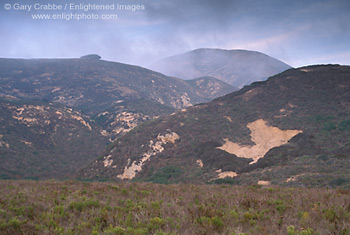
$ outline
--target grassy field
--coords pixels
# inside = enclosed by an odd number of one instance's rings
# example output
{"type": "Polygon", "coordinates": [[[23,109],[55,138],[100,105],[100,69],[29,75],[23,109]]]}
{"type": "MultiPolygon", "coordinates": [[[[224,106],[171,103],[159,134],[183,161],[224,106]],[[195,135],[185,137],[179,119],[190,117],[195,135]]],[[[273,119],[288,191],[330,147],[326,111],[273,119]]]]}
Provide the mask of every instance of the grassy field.
{"type": "Polygon", "coordinates": [[[165,185],[146,183],[91,183],[71,181],[0,181],[0,234],[150,234],[287,234],[291,235],[324,234],[349,234],[350,228],[350,191],[339,189],[316,189],[250,186],[210,185],[165,185]]]}

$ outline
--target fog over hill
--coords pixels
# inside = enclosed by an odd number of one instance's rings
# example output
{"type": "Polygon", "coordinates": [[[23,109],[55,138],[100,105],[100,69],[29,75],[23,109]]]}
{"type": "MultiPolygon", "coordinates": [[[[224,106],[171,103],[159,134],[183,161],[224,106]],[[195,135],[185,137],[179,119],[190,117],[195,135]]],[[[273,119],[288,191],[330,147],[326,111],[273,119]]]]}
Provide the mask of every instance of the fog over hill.
{"type": "Polygon", "coordinates": [[[290,66],[276,59],[262,53],[254,51],[242,50],[203,49],[197,49],[183,54],[172,56],[156,62],[150,66],[150,68],[170,76],[173,76],[185,79],[193,79],[198,77],[209,76],[214,77],[234,86],[240,88],[253,82],[267,79],[268,77],[279,73],[291,68],[290,66]]]}

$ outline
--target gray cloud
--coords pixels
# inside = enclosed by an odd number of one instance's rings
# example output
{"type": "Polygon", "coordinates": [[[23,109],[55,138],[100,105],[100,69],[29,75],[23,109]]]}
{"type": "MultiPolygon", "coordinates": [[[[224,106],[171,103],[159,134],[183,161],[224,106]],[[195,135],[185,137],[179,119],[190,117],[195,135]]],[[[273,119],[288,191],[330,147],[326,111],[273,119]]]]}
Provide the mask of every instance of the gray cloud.
{"type": "MultiPolygon", "coordinates": [[[[244,0],[223,0],[219,1],[209,0],[129,0],[117,2],[121,4],[142,4],[146,5],[146,10],[137,12],[125,11],[118,11],[119,19],[115,21],[35,21],[30,19],[30,13],[21,13],[10,11],[5,11],[1,5],[0,14],[0,57],[77,57],[89,53],[99,53],[105,59],[134,64],[146,65],[160,58],[202,47],[210,47],[230,49],[238,48],[256,50],[263,52],[296,66],[312,63],[337,63],[350,64],[350,58],[343,56],[350,52],[350,47],[348,41],[350,37],[350,4],[349,0],[294,1],[268,0],[264,1],[244,0]]],[[[101,0],[97,1],[87,0],[83,3],[115,3],[111,0],[101,0]]],[[[73,2],[67,0],[56,0],[52,1],[58,3],[73,2]]],[[[30,3],[35,0],[27,0],[22,2],[30,3]]]]}

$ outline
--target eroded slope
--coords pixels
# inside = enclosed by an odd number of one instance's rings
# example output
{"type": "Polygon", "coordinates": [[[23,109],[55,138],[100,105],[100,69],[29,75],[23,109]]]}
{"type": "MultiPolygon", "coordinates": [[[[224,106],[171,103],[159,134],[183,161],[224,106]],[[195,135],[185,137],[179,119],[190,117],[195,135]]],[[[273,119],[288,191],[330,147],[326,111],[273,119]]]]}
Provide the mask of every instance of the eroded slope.
{"type": "Polygon", "coordinates": [[[132,162],[140,163],[143,154],[147,152],[150,141],[157,142],[157,135],[164,135],[169,130],[176,133],[181,138],[173,144],[164,145],[164,150],[142,163],[142,170],[136,171],[135,179],[157,182],[211,182],[218,178],[233,178],[234,183],[289,184],[303,184],[323,174],[327,175],[324,182],[332,186],[333,182],[347,183],[347,179],[341,176],[349,173],[350,119],[350,68],[346,66],[313,66],[297,69],[292,69],[271,78],[264,82],[255,83],[238,91],[208,103],[184,109],[173,115],[149,122],[135,129],[120,139],[104,153],[102,158],[79,173],[81,178],[103,178],[118,179],[118,175],[123,173],[125,166],[131,167],[132,162]],[[103,160],[108,156],[117,164],[116,168],[104,167],[103,160]],[[300,176],[288,181],[293,175],[300,176]],[[308,163],[302,165],[303,160],[308,163]]]}
{"type": "Polygon", "coordinates": [[[255,145],[250,146],[242,145],[235,143],[231,141],[228,138],[224,138],[225,144],[217,148],[227,152],[235,155],[241,158],[248,158],[254,160],[250,164],[256,163],[259,159],[264,157],[267,152],[274,147],[278,147],[287,143],[292,138],[296,135],[303,132],[298,130],[280,130],[279,128],[275,127],[268,126],[263,119],[259,119],[255,121],[247,124],[247,128],[249,128],[251,132],[250,136],[255,145]]]}
{"type": "Polygon", "coordinates": [[[167,115],[175,111],[197,103],[206,102],[216,97],[229,93],[228,84],[219,84],[213,83],[209,86],[194,86],[180,79],[169,77],[159,73],[136,66],[99,60],[97,54],[79,59],[37,59],[33,60],[15,59],[0,59],[0,94],[27,99],[39,99],[59,103],[80,110],[96,119],[109,136],[112,141],[129,131],[140,123],[158,116],[167,115]]]}
{"type": "Polygon", "coordinates": [[[102,128],[98,127],[89,117],[71,108],[65,106],[39,101],[12,99],[10,100],[1,98],[0,101],[0,153],[1,159],[0,174],[1,178],[31,178],[35,179],[50,178],[65,178],[70,177],[75,170],[87,164],[92,160],[96,158],[101,151],[106,148],[108,141],[103,132],[102,128]]]}

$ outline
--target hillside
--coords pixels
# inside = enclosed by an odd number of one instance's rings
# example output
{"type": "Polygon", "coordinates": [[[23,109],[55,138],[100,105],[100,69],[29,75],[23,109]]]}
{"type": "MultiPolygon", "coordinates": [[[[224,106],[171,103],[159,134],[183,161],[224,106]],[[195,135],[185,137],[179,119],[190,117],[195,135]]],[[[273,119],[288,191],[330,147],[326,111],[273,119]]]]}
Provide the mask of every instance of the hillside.
{"type": "Polygon", "coordinates": [[[350,137],[350,66],[329,65],[327,66],[312,66],[288,70],[263,82],[257,82],[238,91],[217,99],[209,103],[187,108],[173,115],[156,119],[142,125],[118,140],[96,161],[78,173],[81,178],[120,180],[122,179],[148,181],[163,183],[189,182],[202,183],[219,182],[223,181],[234,184],[265,184],[319,186],[335,186],[350,187],[349,169],[350,137]]]}
{"type": "Polygon", "coordinates": [[[73,172],[83,167],[99,156],[109,143],[131,130],[141,123],[152,119],[156,117],[168,115],[179,109],[198,103],[208,101],[214,98],[231,92],[231,86],[213,78],[200,79],[196,82],[186,81],[166,76],[140,67],[100,60],[100,55],[88,55],[77,59],[0,59],[0,159],[2,163],[0,167],[0,178],[22,179],[27,178],[40,179],[51,178],[62,179],[71,177],[73,172]]]}
{"type": "Polygon", "coordinates": [[[204,87],[192,86],[180,79],[167,77],[159,73],[135,66],[100,60],[99,55],[89,55],[78,59],[34,59],[30,60],[18,59],[0,59],[0,94],[26,99],[38,99],[62,104],[80,110],[98,121],[101,126],[106,130],[112,139],[122,135],[140,123],[158,116],[167,115],[177,110],[194,104],[208,101],[214,98],[228,93],[220,92],[221,86],[216,90],[214,95],[204,87]],[[206,98],[203,94],[209,95],[206,98]]]}
{"type": "Polygon", "coordinates": [[[73,109],[59,104],[55,104],[36,100],[28,100],[2,97],[0,100],[0,168],[0,178],[4,178],[21,179],[25,178],[36,179],[50,178],[63,179],[71,176],[73,172],[95,159],[106,147],[108,139],[102,129],[87,116],[73,109]]]}
{"type": "Polygon", "coordinates": [[[210,76],[221,80],[235,87],[239,87],[240,88],[253,82],[262,80],[291,68],[290,66],[276,59],[262,53],[253,51],[241,50],[204,49],[197,49],[183,54],[172,56],[156,62],[149,67],[153,70],[158,71],[167,75],[177,77],[184,79],[193,79],[200,77],[210,76]]]}
{"type": "Polygon", "coordinates": [[[48,181],[0,181],[0,233],[4,235],[23,234],[117,234],[125,235],[168,234],[186,234],[190,235],[205,234],[250,234],[254,235],[267,234],[295,235],[310,234],[348,234],[350,225],[349,214],[350,201],[349,200],[350,192],[345,190],[267,187],[251,186],[247,187],[220,185],[168,185],[131,183],[92,183],[68,181],[64,182],[48,181]]]}
{"type": "Polygon", "coordinates": [[[199,96],[203,96],[208,98],[211,100],[215,98],[223,96],[232,92],[236,90],[238,90],[238,88],[233,87],[222,81],[213,77],[200,77],[190,80],[186,80],[187,85],[188,84],[196,90],[196,94],[199,96]]]}

